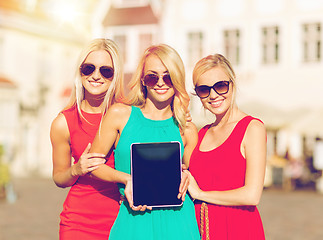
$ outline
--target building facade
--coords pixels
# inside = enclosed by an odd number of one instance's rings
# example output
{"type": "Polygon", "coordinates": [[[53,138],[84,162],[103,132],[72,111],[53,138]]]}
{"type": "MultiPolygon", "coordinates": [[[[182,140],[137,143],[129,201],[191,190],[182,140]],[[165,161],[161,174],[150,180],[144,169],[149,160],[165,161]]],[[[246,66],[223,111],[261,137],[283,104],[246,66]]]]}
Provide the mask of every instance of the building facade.
{"type": "Polygon", "coordinates": [[[61,16],[51,15],[59,13],[54,9],[53,1],[23,1],[18,4],[16,0],[0,1],[0,79],[5,79],[13,85],[8,88],[8,83],[0,82],[1,99],[0,108],[1,119],[0,130],[0,144],[3,148],[4,159],[10,164],[11,175],[20,177],[33,175],[50,176],[52,171],[50,138],[49,138],[50,123],[64,106],[66,99],[63,93],[64,89],[72,87],[76,58],[85,41],[91,38],[84,29],[76,30],[64,22],[61,16]]]}
{"type": "MultiPolygon", "coordinates": [[[[39,172],[45,175],[51,175],[51,149],[49,139],[49,127],[52,120],[65,104],[67,91],[73,83],[74,63],[80,49],[87,40],[97,37],[104,37],[114,39],[120,47],[125,65],[125,81],[128,82],[144,49],[151,44],[165,43],[175,48],[181,56],[185,64],[187,89],[191,96],[191,112],[194,122],[199,127],[213,120],[211,116],[205,113],[198,98],[193,95],[192,72],[195,63],[201,58],[210,54],[221,53],[229,59],[235,68],[238,84],[237,103],[245,112],[263,119],[268,129],[268,154],[284,155],[287,151],[295,157],[304,157],[304,152],[312,152],[316,141],[323,138],[323,130],[313,126],[319,126],[318,118],[323,110],[323,86],[322,71],[323,67],[322,48],[323,0],[182,0],[111,0],[83,1],[69,11],[70,15],[79,11],[78,7],[89,10],[85,18],[72,26],[60,21],[65,18],[61,15],[50,23],[44,20],[38,21],[42,14],[33,14],[43,7],[56,2],[49,0],[41,1],[26,1],[25,10],[30,13],[25,15],[1,5],[0,24],[0,74],[15,84],[19,109],[18,133],[19,145],[13,166],[17,174],[39,172]]],[[[61,7],[59,11],[51,11],[51,16],[64,12],[61,7]]],[[[10,0],[0,4],[6,4],[16,1],[10,0]]],[[[4,132],[0,128],[0,136],[4,132]]]]}
{"type": "MultiPolygon", "coordinates": [[[[116,0],[111,1],[103,21],[100,34],[106,37],[114,39],[122,49],[126,49],[124,53],[126,71],[130,76],[136,65],[136,60],[142,53],[142,49],[149,44],[165,43],[174,47],[181,55],[186,67],[186,83],[188,92],[193,93],[192,74],[195,63],[201,58],[213,53],[220,53],[227,57],[233,65],[236,72],[238,85],[237,102],[240,108],[250,114],[262,119],[268,128],[268,158],[275,155],[291,159],[300,159],[310,172],[314,169],[313,162],[306,162],[308,158],[312,158],[313,152],[323,137],[323,133],[318,116],[323,115],[323,96],[320,92],[323,88],[322,69],[323,65],[322,48],[323,1],[289,0],[276,0],[272,1],[260,0],[206,0],[150,1],[140,0],[128,1],[116,0]]],[[[198,98],[191,94],[191,115],[198,128],[215,119],[204,111],[198,98]]]]}

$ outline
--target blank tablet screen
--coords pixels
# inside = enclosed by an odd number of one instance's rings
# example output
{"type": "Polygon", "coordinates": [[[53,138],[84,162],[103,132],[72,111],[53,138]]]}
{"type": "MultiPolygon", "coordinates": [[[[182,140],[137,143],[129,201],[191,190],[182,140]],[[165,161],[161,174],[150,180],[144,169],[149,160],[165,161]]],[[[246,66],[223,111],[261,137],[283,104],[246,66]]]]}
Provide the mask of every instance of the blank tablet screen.
{"type": "Polygon", "coordinates": [[[182,205],[182,200],[177,198],[179,191],[179,187],[181,180],[181,150],[179,142],[162,142],[160,143],[135,143],[131,145],[131,172],[133,184],[133,196],[134,206],[145,205],[155,207],[159,207],[178,206],[182,205]]]}

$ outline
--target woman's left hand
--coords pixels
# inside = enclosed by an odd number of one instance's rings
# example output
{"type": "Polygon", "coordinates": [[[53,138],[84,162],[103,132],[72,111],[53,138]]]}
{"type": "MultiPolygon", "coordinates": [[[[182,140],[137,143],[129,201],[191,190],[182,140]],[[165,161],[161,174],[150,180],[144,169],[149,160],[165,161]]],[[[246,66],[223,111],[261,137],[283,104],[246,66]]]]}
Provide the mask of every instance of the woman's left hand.
{"type": "Polygon", "coordinates": [[[187,171],[188,173],[189,179],[189,183],[188,190],[191,197],[195,200],[195,199],[199,199],[199,197],[202,191],[198,185],[195,179],[189,171],[187,171]]]}
{"type": "Polygon", "coordinates": [[[177,197],[179,200],[181,197],[183,202],[185,199],[186,194],[188,189],[189,181],[189,176],[188,171],[185,165],[186,164],[182,164],[182,176],[180,185],[179,189],[179,193],[177,197]]]}
{"type": "Polygon", "coordinates": [[[134,206],[133,202],[132,191],[132,181],[133,180],[129,179],[126,184],[124,192],[125,193],[125,197],[129,204],[129,205],[133,211],[141,211],[152,210],[152,207],[147,207],[147,205],[144,205],[134,206]]]}

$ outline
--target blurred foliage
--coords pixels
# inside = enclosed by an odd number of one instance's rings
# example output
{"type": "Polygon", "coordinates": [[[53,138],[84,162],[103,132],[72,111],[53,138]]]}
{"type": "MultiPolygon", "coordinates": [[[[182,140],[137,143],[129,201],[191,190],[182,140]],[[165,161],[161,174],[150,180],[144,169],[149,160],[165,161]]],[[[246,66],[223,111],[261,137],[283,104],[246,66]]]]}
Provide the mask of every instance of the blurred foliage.
{"type": "Polygon", "coordinates": [[[10,179],[9,172],[9,168],[8,164],[4,163],[3,161],[4,149],[3,145],[0,145],[0,187],[2,187],[6,186],[9,182],[9,177],[10,179]]]}

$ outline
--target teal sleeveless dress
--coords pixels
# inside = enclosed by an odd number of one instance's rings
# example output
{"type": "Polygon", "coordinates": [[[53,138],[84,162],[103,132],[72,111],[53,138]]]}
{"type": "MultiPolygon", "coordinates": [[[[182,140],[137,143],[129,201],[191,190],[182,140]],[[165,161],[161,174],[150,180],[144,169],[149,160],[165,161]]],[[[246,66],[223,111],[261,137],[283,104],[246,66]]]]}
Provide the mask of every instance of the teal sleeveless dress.
{"type": "MultiPolygon", "coordinates": [[[[131,210],[126,200],[122,203],[116,220],[110,232],[109,240],[179,240],[183,239],[188,240],[195,240],[200,239],[200,237],[195,215],[194,205],[189,196],[187,195],[182,206],[178,207],[152,208],[154,209],[143,212],[131,210]]],[[[153,120],[145,118],[141,111],[138,107],[132,107],[131,115],[121,135],[115,151],[115,168],[120,171],[125,172],[130,174],[131,169],[130,162],[130,147],[132,143],[137,142],[145,143],[146,142],[157,142],[180,141],[182,154],[184,150],[179,129],[173,118],[162,120],[153,120]]],[[[119,192],[124,195],[124,185],[119,184],[119,192]]]]}

